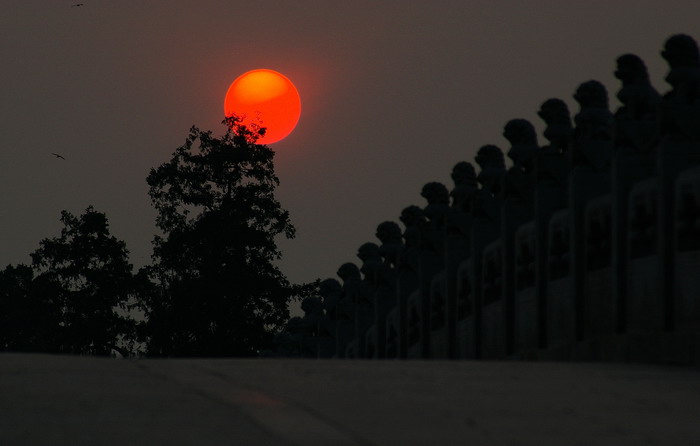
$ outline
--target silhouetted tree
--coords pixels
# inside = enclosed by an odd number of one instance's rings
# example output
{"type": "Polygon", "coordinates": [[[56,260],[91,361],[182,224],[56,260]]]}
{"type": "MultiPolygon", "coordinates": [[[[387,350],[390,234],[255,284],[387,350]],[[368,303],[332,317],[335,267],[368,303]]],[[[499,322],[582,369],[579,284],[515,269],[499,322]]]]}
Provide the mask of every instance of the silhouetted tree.
{"type": "Polygon", "coordinates": [[[295,231],[287,213],[273,195],[279,181],[274,172],[272,149],[254,142],[265,133],[261,128],[245,128],[235,116],[224,121],[228,130],[221,138],[214,137],[211,132],[192,127],[185,143],[175,151],[170,161],[151,171],[147,179],[151,200],[158,213],[157,224],[164,234],[154,239],[152,276],[160,286],[160,293],[152,294],[146,303],[148,320],[148,353],[154,355],[177,356],[250,356],[271,345],[275,329],[289,318],[288,304],[293,298],[308,295],[310,285],[292,285],[273,263],[282,256],[274,240],[277,235],[294,238],[295,231]]]}
{"type": "MultiPolygon", "coordinates": [[[[56,339],[50,351],[58,351],[68,353],[106,355],[113,349],[126,353],[134,339],[135,321],[127,315],[133,304],[134,292],[139,289],[138,282],[146,277],[142,274],[134,278],[125,243],[110,234],[106,215],[88,207],[83,215],[76,217],[66,211],[61,212],[61,220],[64,226],[59,237],[41,240],[39,249],[31,254],[34,269],[37,274],[29,287],[29,305],[37,304],[34,296],[40,300],[40,307],[51,315],[50,322],[55,325],[56,339]]],[[[17,283],[26,284],[30,273],[23,268],[14,272],[23,274],[24,280],[17,283]]]]}

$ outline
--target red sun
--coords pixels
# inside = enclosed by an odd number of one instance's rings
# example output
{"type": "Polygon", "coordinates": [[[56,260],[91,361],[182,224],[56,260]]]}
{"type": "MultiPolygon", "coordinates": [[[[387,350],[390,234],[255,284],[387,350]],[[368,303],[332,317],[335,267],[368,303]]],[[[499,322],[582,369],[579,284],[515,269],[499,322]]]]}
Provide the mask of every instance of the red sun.
{"type": "Polygon", "coordinates": [[[255,123],[267,129],[265,135],[256,142],[259,144],[269,144],[277,142],[285,138],[293,131],[297,124],[301,113],[301,103],[299,94],[296,88],[288,78],[278,72],[267,69],[256,69],[243,74],[233,81],[226,94],[224,104],[224,112],[227,117],[234,115],[244,118],[242,123],[247,125],[255,123]]]}

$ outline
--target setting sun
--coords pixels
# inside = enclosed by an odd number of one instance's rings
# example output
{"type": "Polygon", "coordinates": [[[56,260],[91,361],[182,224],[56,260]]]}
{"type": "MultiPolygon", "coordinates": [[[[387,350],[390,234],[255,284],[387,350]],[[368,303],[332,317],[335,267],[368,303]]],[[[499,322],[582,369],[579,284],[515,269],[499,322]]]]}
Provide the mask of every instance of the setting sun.
{"type": "Polygon", "coordinates": [[[258,139],[258,144],[269,144],[277,142],[285,138],[293,131],[297,124],[301,113],[301,105],[299,93],[291,81],[283,75],[275,71],[267,69],[256,69],[245,73],[232,82],[226,94],[224,104],[225,116],[236,115],[243,118],[243,124],[257,123],[266,129],[265,137],[258,139]]]}

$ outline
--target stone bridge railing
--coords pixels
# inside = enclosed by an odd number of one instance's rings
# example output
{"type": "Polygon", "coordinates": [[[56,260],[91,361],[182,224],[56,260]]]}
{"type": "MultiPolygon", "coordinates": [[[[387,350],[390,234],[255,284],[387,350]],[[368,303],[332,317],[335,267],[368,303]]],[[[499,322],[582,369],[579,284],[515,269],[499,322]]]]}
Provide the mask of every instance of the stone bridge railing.
{"type": "Polygon", "coordinates": [[[377,228],[379,244],[367,243],[359,247],[360,268],[353,264],[341,265],[338,274],[343,283],[330,278],[321,283],[321,297],[304,301],[305,317],[291,319],[279,342],[279,355],[351,358],[509,358],[700,363],[700,59],[696,42],[685,34],[668,38],[661,56],[668,62],[670,91],[661,97],[650,83],[644,62],[633,54],[618,57],[615,75],[622,84],[617,96],[622,105],[614,114],[609,110],[607,90],[597,80],[582,83],[573,96],[581,108],[572,121],[565,103],[555,98],[543,102],[538,114],[544,120],[546,145],[540,147],[533,125],[518,118],[505,124],[504,135],[511,145],[507,153],[513,167],[506,168],[502,151],[494,145],[482,146],[474,160],[480,168],[478,175],[470,162],[459,162],[452,171],[453,190],[439,183],[426,183],[421,192],[428,205],[406,207],[399,218],[405,227],[386,221],[377,228]]]}

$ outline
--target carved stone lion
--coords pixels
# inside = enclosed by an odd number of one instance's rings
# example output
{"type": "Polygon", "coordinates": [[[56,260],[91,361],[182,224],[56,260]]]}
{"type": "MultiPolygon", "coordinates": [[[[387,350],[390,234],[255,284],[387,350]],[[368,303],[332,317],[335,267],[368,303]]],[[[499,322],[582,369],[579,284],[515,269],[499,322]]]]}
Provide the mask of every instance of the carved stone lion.
{"type": "Polygon", "coordinates": [[[371,242],[367,242],[360,246],[358,250],[357,257],[361,259],[363,263],[360,270],[364,276],[365,281],[373,284],[377,277],[378,268],[383,263],[379,251],[379,246],[371,242]]]}
{"type": "Polygon", "coordinates": [[[661,97],[651,84],[649,78],[647,68],[642,59],[635,55],[631,54],[626,54],[617,58],[617,68],[615,72],[615,77],[622,81],[623,86],[617,94],[617,97],[623,105],[618,114],[628,114],[631,119],[639,120],[648,119],[655,119],[661,101],[661,97]]]}
{"type": "Polygon", "coordinates": [[[560,99],[552,98],[544,102],[540,107],[538,113],[539,117],[543,119],[547,126],[544,131],[544,136],[550,143],[548,150],[558,153],[565,153],[569,150],[574,132],[568,107],[565,102],[560,99]]]}
{"type": "Polygon", "coordinates": [[[591,80],[583,83],[579,86],[574,96],[576,100],[580,105],[581,109],[575,118],[576,127],[575,134],[575,139],[580,142],[584,143],[587,141],[608,141],[612,140],[614,123],[613,117],[608,108],[609,103],[607,91],[603,84],[595,80],[591,80]]]}
{"type": "Polygon", "coordinates": [[[426,216],[434,229],[439,229],[443,227],[445,223],[445,218],[446,214],[449,209],[449,192],[446,186],[438,182],[431,182],[424,185],[421,192],[421,196],[427,200],[428,204],[424,210],[426,216]]]}
{"type": "Polygon", "coordinates": [[[323,302],[323,306],[328,316],[332,319],[336,319],[336,307],[341,299],[342,288],[340,284],[336,279],[330,278],[321,281],[319,287],[319,294],[321,295],[323,302]]]}
{"type": "Polygon", "coordinates": [[[475,169],[471,163],[463,161],[457,163],[452,170],[451,177],[454,183],[455,187],[450,193],[452,200],[452,207],[460,210],[469,211],[472,202],[475,198],[478,188],[475,169]]]}
{"type": "Polygon", "coordinates": [[[398,224],[392,221],[386,221],[379,224],[376,230],[376,236],[383,244],[390,243],[400,243],[402,239],[402,235],[401,230],[398,224]]]}
{"type": "Polygon", "coordinates": [[[424,212],[419,206],[412,205],[403,209],[399,218],[406,228],[403,235],[406,248],[416,248],[420,246],[421,235],[422,227],[427,223],[424,212]]]}
{"type": "Polygon", "coordinates": [[[671,37],[666,41],[662,55],[671,68],[665,80],[672,86],[672,90],[663,97],[662,132],[666,135],[671,135],[675,138],[696,141],[700,141],[700,52],[694,39],[684,34],[679,34],[671,37]]]}
{"type": "Polygon", "coordinates": [[[511,148],[508,153],[509,158],[513,161],[514,167],[529,171],[534,167],[534,157],[539,149],[537,141],[537,136],[534,127],[529,121],[522,119],[513,119],[508,122],[504,128],[503,136],[511,143],[511,148]]]}
{"type": "Polygon", "coordinates": [[[314,297],[306,297],[302,302],[301,307],[305,314],[305,319],[310,317],[314,318],[323,315],[323,305],[321,299],[314,297]]]}
{"type": "Polygon", "coordinates": [[[647,152],[657,145],[659,137],[659,117],[661,101],[661,97],[651,84],[646,65],[638,56],[631,54],[625,54],[617,59],[617,68],[614,75],[622,81],[622,87],[616,95],[622,104],[615,114],[616,125],[616,146],[621,147],[628,147],[647,152]]]}
{"type": "Polygon", "coordinates": [[[424,185],[421,192],[421,196],[427,200],[429,205],[438,204],[449,204],[449,193],[446,187],[442,183],[436,182],[431,182],[424,185]]]}
{"type": "Polygon", "coordinates": [[[379,249],[379,253],[384,259],[386,264],[392,266],[396,266],[401,251],[403,247],[402,231],[397,223],[390,221],[386,221],[380,224],[379,224],[376,230],[376,236],[382,243],[379,249]]]}
{"type": "Polygon", "coordinates": [[[479,149],[475,159],[481,170],[476,180],[481,184],[483,190],[491,195],[495,196],[499,194],[501,189],[501,182],[502,178],[505,173],[505,161],[503,153],[500,148],[494,145],[485,145],[479,149]]]}
{"type": "Polygon", "coordinates": [[[700,52],[696,41],[690,36],[683,34],[672,35],[665,43],[664,49],[661,53],[662,57],[668,62],[671,68],[688,67],[696,67],[700,65],[700,52]]]}
{"type": "Polygon", "coordinates": [[[353,263],[349,262],[341,265],[336,274],[340,277],[343,282],[343,300],[353,303],[357,301],[357,293],[362,279],[360,269],[353,263]]]}

